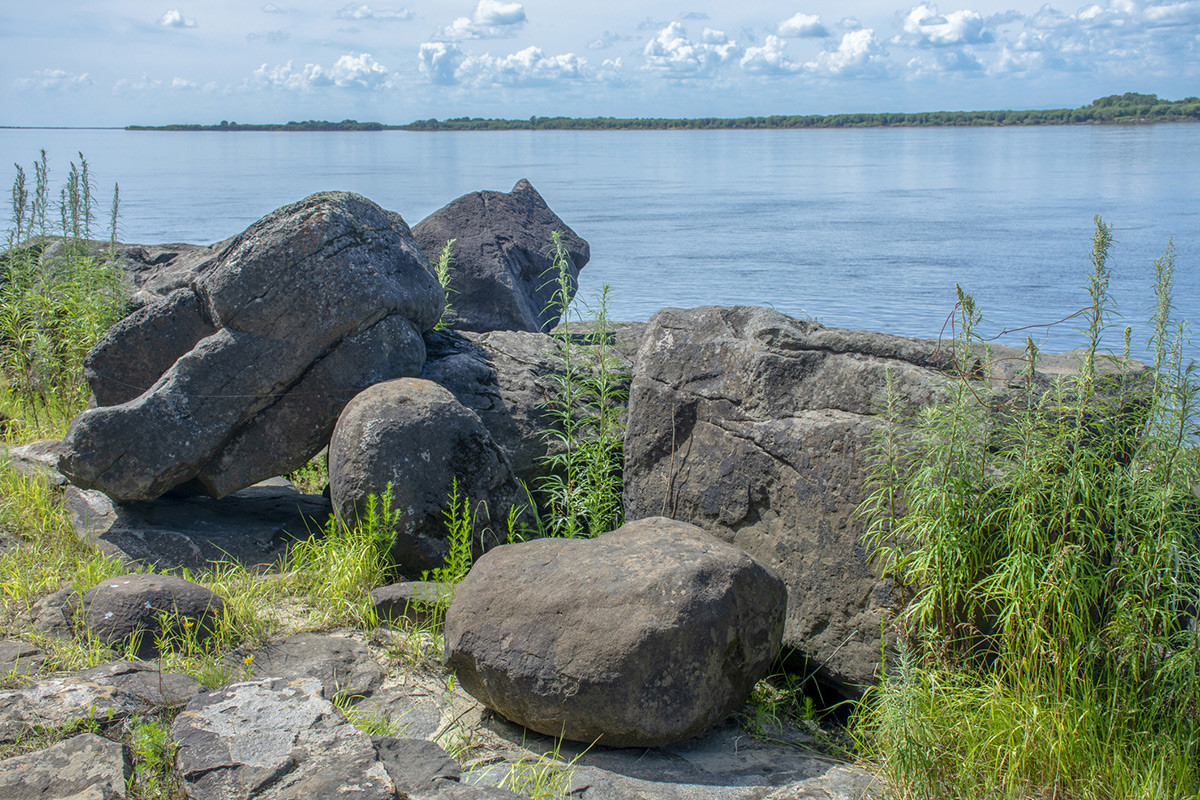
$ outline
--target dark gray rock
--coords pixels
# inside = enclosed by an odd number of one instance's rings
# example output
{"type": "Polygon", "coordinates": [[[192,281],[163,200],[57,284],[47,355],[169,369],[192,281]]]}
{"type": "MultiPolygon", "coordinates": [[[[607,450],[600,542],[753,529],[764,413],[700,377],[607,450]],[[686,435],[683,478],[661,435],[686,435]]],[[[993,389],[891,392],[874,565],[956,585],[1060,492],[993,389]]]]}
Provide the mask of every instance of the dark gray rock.
{"type": "Polygon", "coordinates": [[[187,674],[163,672],[157,664],[140,661],[118,661],[75,672],[73,676],[76,680],[110,687],[137,698],[152,708],[182,706],[205,689],[196,679],[187,674]]]}
{"type": "Polygon", "coordinates": [[[590,257],[590,247],[550,209],[544,200],[527,180],[521,179],[510,193],[483,191],[462,196],[415,225],[412,232],[428,258],[435,261],[448,240],[456,240],[452,248],[455,263],[452,274],[449,322],[455,329],[477,331],[504,330],[548,331],[558,323],[557,312],[549,307],[556,288],[550,271],[553,261],[551,234],[558,231],[569,256],[570,296],[574,295],[578,274],[590,257]]]}
{"type": "MultiPolygon", "coordinates": [[[[515,476],[533,490],[548,472],[542,461],[549,449],[546,432],[556,430],[556,423],[543,409],[555,392],[555,383],[562,370],[560,360],[556,355],[556,339],[546,334],[518,331],[497,331],[486,333],[439,331],[425,336],[428,358],[421,376],[448,389],[459,402],[476,413],[510,461],[515,476]]],[[[628,375],[645,329],[645,323],[618,323],[613,326],[612,339],[621,372],[628,375]]],[[[577,344],[586,346],[590,328],[581,325],[572,327],[577,344]]]]}
{"type": "Polygon", "coordinates": [[[250,678],[316,679],[320,684],[320,692],[327,700],[340,697],[353,701],[372,694],[383,682],[386,673],[368,647],[353,639],[317,634],[299,634],[267,643],[253,652],[250,678]]]}
{"type": "Polygon", "coordinates": [[[787,591],[778,577],[751,557],[690,525],[660,518],[638,521],[592,540],[541,540],[499,547],[481,557],[456,592],[445,622],[445,664],[454,670],[463,689],[506,718],[548,735],[618,747],[655,746],[691,737],[722,721],[742,705],[779,650],[787,591]]]}
{"type": "Polygon", "coordinates": [[[122,559],[131,566],[146,566],[157,570],[202,569],[214,562],[231,561],[253,569],[275,565],[293,540],[306,538],[323,529],[333,507],[320,495],[303,495],[285,479],[273,479],[238,491],[218,501],[204,496],[179,497],[167,495],[152,501],[116,503],[99,491],[66,487],[64,501],[77,536],[108,555],[122,559]]]}
{"type": "Polygon", "coordinates": [[[34,629],[49,636],[65,639],[71,638],[75,634],[74,619],[80,603],[80,595],[73,587],[67,586],[37,600],[30,609],[30,621],[34,629]]]}
{"type": "Polygon", "coordinates": [[[7,800],[72,800],[93,797],[97,799],[123,797],[127,782],[133,775],[132,759],[128,747],[91,733],[84,733],[39,751],[0,761],[0,796],[7,800]]]}
{"type": "Polygon", "coordinates": [[[141,391],[123,402],[86,410],[71,424],[59,470],[81,488],[98,489],[118,501],[149,500],[187,482],[216,498],[301,466],[322,448],[343,405],[361,389],[385,378],[417,374],[426,357],[419,333],[432,328],[441,313],[443,293],[402,219],[357,195],[325,192],[275,211],[224,245],[213,261],[184,288],[144,309],[99,343],[90,358],[92,378],[106,385],[96,392],[114,400],[141,391]],[[167,368],[151,383],[155,370],[167,368]],[[202,336],[183,350],[192,336],[202,336]]]}
{"type": "Polygon", "coordinates": [[[442,781],[458,781],[461,776],[460,766],[441,746],[432,741],[417,738],[385,737],[374,737],[373,742],[378,756],[399,791],[412,796],[435,792],[442,781]]]}
{"type": "Polygon", "coordinates": [[[82,597],[83,621],[92,636],[110,646],[122,648],[136,643],[136,654],[143,659],[159,653],[158,641],[159,637],[177,637],[183,635],[186,629],[191,629],[198,642],[204,642],[211,634],[215,619],[224,612],[224,599],[198,584],[174,576],[140,573],[105,579],[84,593],[82,597]]]}
{"type": "MultiPolygon", "coordinates": [[[[740,547],[775,569],[788,584],[789,598],[784,643],[808,658],[819,680],[852,697],[877,680],[883,626],[905,601],[895,584],[882,578],[862,544],[864,525],[854,512],[863,500],[871,433],[883,425],[880,414],[889,372],[902,413],[912,413],[946,395],[951,349],[945,344],[878,333],[827,328],[761,307],[666,309],[653,316],[634,367],[625,442],[624,498],[628,520],[660,514],[693,523],[740,547]]],[[[1004,391],[1023,366],[1020,352],[997,346],[992,349],[991,380],[977,391],[1004,391]]],[[[1039,387],[1079,369],[1075,357],[1046,355],[1039,359],[1039,387]]]]}
{"type": "Polygon", "coordinates": [[[176,762],[190,800],[288,800],[335,797],[357,800],[395,800],[397,790],[370,738],[350,724],[321,693],[321,683],[315,679],[273,679],[235,684],[196,697],[172,724],[171,736],[179,745],[176,762]]]}
{"type": "Polygon", "coordinates": [[[389,622],[408,620],[418,625],[424,624],[440,615],[441,610],[448,605],[454,593],[454,587],[447,584],[423,581],[405,581],[373,589],[369,594],[371,604],[379,620],[389,622]]]}
{"type": "Polygon", "coordinates": [[[399,512],[391,558],[411,577],[442,565],[448,552],[445,511],[455,480],[461,497],[469,497],[478,532],[490,528],[498,538],[510,507],[524,498],[505,456],[475,413],[458,402],[449,391],[427,380],[405,378],[374,385],[351,400],[340,417],[329,446],[329,475],[332,503],[339,518],[350,523],[364,516],[369,495],[382,496],[391,484],[392,508],[399,512]]]}
{"type": "Polygon", "coordinates": [[[42,649],[31,643],[20,639],[7,638],[0,640],[0,678],[20,676],[29,677],[37,675],[41,666],[45,661],[45,655],[42,649]]]}

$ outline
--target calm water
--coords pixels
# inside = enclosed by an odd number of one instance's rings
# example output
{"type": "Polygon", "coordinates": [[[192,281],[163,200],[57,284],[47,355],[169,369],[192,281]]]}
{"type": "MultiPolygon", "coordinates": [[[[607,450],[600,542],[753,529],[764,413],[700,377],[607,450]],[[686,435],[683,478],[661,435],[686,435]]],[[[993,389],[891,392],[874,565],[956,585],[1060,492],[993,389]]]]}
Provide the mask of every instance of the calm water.
{"type": "MultiPolygon", "coordinates": [[[[529,178],[561,217],[591,243],[593,258],[581,276],[585,297],[611,284],[614,318],[645,319],[660,307],[742,303],[761,304],[838,326],[936,337],[953,306],[955,282],[974,294],[992,330],[1052,322],[1082,308],[1094,214],[1115,224],[1111,288],[1139,349],[1145,342],[1153,263],[1173,236],[1177,255],[1176,305],[1181,315],[1200,322],[1200,125],[1048,128],[783,131],[225,134],[104,131],[0,130],[0,163],[31,165],[41,147],[50,155],[52,178],[62,178],[76,151],[86,155],[103,197],[121,183],[121,239],[139,242],[211,242],[231,235],[280,205],[325,189],[353,190],[401,213],[411,224],[463,193],[484,188],[507,191],[521,177],[529,178]]],[[[1042,337],[1044,349],[1068,349],[1081,341],[1068,322],[1042,337]]],[[[15,171],[8,166],[0,177],[8,186],[15,171]]],[[[0,210],[0,226],[8,229],[8,208],[0,210]]],[[[1109,345],[1120,348],[1118,330],[1109,345]]]]}

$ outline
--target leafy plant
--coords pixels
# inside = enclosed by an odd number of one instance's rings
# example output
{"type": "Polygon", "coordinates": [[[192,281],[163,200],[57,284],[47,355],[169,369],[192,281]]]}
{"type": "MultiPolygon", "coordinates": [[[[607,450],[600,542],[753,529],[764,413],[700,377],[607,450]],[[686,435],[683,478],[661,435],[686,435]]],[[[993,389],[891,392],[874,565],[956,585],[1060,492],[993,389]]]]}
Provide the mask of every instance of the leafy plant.
{"type": "Polygon", "coordinates": [[[435,326],[435,330],[443,330],[449,327],[448,319],[454,311],[450,301],[450,293],[458,293],[451,287],[452,271],[455,261],[451,250],[457,239],[448,239],[434,263],[435,275],[444,292],[445,301],[442,314],[435,326]]]}
{"type": "Polygon", "coordinates": [[[613,345],[613,333],[607,311],[610,290],[605,286],[586,332],[578,335],[572,333],[572,315],[576,313],[571,301],[574,286],[569,255],[557,231],[552,236],[554,255],[550,281],[554,288],[551,306],[560,323],[552,333],[556,341],[555,356],[558,368],[552,379],[554,388],[544,407],[553,424],[544,434],[550,447],[542,463],[551,470],[539,487],[549,518],[541,520],[550,534],[563,537],[596,536],[619,527],[624,518],[621,499],[624,408],[620,402],[625,397],[627,379],[613,345]]]}
{"type": "Polygon", "coordinates": [[[174,769],[175,752],[178,746],[170,737],[168,722],[152,717],[136,716],[129,720],[129,740],[134,762],[134,774],[127,789],[128,796],[142,800],[181,800],[186,796],[180,779],[174,769]]]}
{"type": "Polygon", "coordinates": [[[1172,249],[1156,265],[1158,302],[1154,315],[1154,373],[1143,381],[1100,348],[1113,311],[1107,288],[1111,228],[1097,217],[1088,287],[1091,304],[1082,314],[1087,341],[1078,375],[1040,393],[1036,379],[1037,348],[1029,342],[1022,399],[999,409],[991,392],[979,388],[989,357],[976,331],[980,317],[969,296],[960,291],[953,377],[946,400],[909,424],[893,412],[876,446],[875,489],[863,509],[869,520],[870,543],[884,567],[914,595],[901,619],[900,671],[874,690],[858,720],[861,739],[904,797],[1195,797],[1200,783],[1200,635],[1193,620],[1200,605],[1200,504],[1192,490],[1200,475],[1194,449],[1198,390],[1192,364],[1183,364],[1184,326],[1169,319],[1172,249]]]}

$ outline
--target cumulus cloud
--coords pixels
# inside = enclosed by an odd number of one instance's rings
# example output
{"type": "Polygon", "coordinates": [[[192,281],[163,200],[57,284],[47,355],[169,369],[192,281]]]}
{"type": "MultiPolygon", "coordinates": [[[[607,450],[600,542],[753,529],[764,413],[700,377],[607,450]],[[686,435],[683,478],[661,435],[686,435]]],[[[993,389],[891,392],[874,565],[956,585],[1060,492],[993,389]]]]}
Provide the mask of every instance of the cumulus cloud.
{"type": "Polygon", "coordinates": [[[893,39],[894,43],[931,47],[957,46],[965,44],[980,44],[994,41],[994,34],[985,27],[986,21],[982,15],[972,10],[959,10],[944,15],[940,14],[936,5],[923,4],[911,8],[902,21],[903,32],[893,39]]]}
{"type": "Polygon", "coordinates": [[[812,61],[804,63],[804,71],[812,75],[837,78],[866,78],[886,76],[890,70],[885,51],[874,33],[873,29],[864,28],[845,33],[836,49],[823,51],[812,61]]]}
{"type": "Polygon", "coordinates": [[[744,70],[752,74],[773,75],[795,74],[803,71],[803,65],[790,59],[784,51],[786,44],[782,38],[772,35],[768,35],[762,47],[751,47],[747,49],[740,63],[744,70]]]}
{"type": "Polygon", "coordinates": [[[89,73],[74,73],[59,69],[35,70],[33,77],[17,79],[14,84],[17,88],[26,89],[60,90],[80,88],[93,85],[89,73]]]}
{"type": "Polygon", "coordinates": [[[593,70],[585,59],[573,53],[549,55],[539,47],[531,46],[515,53],[499,56],[466,54],[456,43],[428,42],[422,44],[419,51],[419,70],[433,82],[444,85],[467,85],[477,87],[495,86],[510,87],[547,87],[569,82],[610,80],[621,67],[620,59],[604,61],[599,70],[593,70]]]}
{"type": "Polygon", "coordinates": [[[657,36],[646,44],[643,50],[647,68],[658,71],[672,79],[711,77],[721,65],[742,56],[743,49],[721,31],[705,28],[699,41],[689,39],[686,29],[678,22],[672,22],[658,32],[657,36]]]}
{"type": "Polygon", "coordinates": [[[1180,2],[1150,6],[1146,7],[1144,13],[1147,24],[1153,27],[1200,25],[1200,0],[1191,0],[1187,2],[1180,2]]]}
{"type": "Polygon", "coordinates": [[[180,9],[172,9],[167,11],[158,19],[156,24],[161,27],[168,28],[193,28],[198,26],[195,19],[185,16],[180,9]]]}
{"type": "Polygon", "coordinates": [[[523,6],[519,3],[507,3],[496,0],[480,0],[470,17],[458,17],[451,24],[440,29],[436,38],[449,41],[458,41],[472,39],[509,38],[516,35],[520,28],[526,21],[526,16],[523,6]]]}
{"type": "Polygon", "coordinates": [[[120,94],[132,92],[159,91],[171,91],[184,92],[197,90],[199,86],[193,81],[177,76],[167,80],[155,78],[150,78],[147,74],[143,74],[140,79],[121,79],[114,84],[113,93],[120,94]]]}
{"type": "Polygon", "coordinates": [[[413,19],[414,15],[408,8],[389,9],[373,9],[368,5],[364,4],[358,5],[351,3],[340,8],[335,14],[335,18],[353,21],[405,21],[413,19]]]}
{"type": "Polygon", "coordinates": [[[373,59],[369,53],[344,54],[329,68],[316,64],[306,64],[302,69],[294,69],[290,60],[284,65],[269,66],[265,63],[253,73],[254,82],[265,88],[307,91],[318,88],[333,87],[344,89],[363,90],[383,89],[389,87],[389,72],[387,68],[373,59]]]}
{"type": "Polygon", "coordinates": [[[611,31],[606,30],[598,37],[587,44],[587,48],[591,50],[597,50],[606,49],[619,42],[625,41],[629,41],[630,37],[621,35],[611,31]]]}
{"type": "Polygon", "coordinates": [[[829,36],[829,32],[821,22],[819,16],[802,13],[797,13],[790,18],[779,23],[777,28],[778,36],[792,38],[805,38],[809,37],[818,38],[829,36]]]}

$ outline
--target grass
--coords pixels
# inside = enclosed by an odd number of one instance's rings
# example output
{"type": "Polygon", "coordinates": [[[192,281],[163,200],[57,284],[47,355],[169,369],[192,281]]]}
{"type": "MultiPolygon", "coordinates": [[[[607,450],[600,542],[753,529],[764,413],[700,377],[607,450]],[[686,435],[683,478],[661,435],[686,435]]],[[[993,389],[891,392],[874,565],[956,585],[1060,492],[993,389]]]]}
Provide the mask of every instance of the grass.
{"type": "Polygon", "coordinates": [[[990,356],[977,333],[981,315],[961,289],[950,399],[913,420],[899,418],[894,401],[876,448],[875,491],[863,509],[870,523],[870,543],[887,571],[913,594],[897,626],[903,642],[893,674],[864,701],[856,725],[864,750],[888,775],[896,798],[1192,798],[1200,791],[1200,635],[1193,620],[1200,605],[1200,504],[1192,490],[1200,476],[1196,455],[1198,389],[1192,364],[1183,362],[1186,327],[1170,318],[1174,257],[1171,248],[1156,264],[1153,358],[1149,378],[1137,382],[1104,367],[1123,363],[1103,352],[1103,339],[1114,311],[1108,295],[1110,227],[1097,218],[1088,288],[1092,305],[1081,314],[1087,341],[1078,376],[1042,392],[1035,378],[1037,348],[1028,343],[1025,385],[1005,406],[976,380],[990,356]]]}

